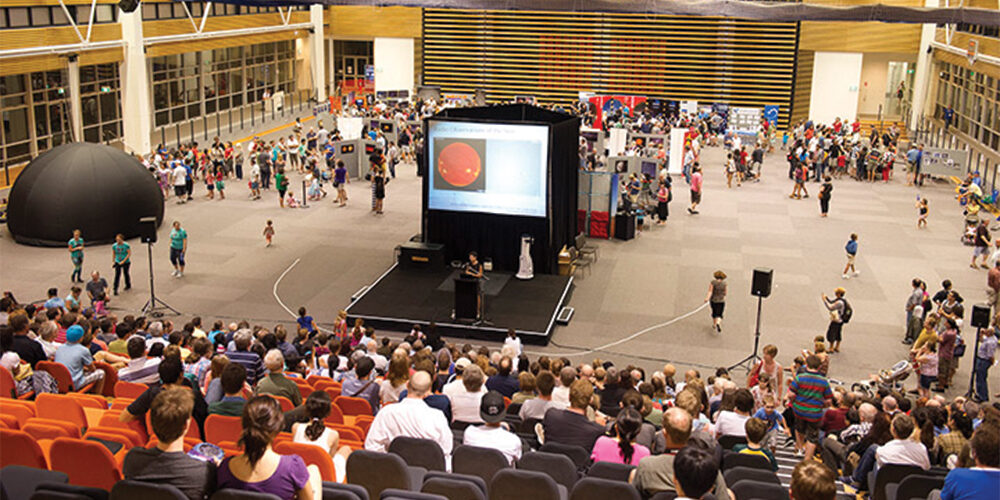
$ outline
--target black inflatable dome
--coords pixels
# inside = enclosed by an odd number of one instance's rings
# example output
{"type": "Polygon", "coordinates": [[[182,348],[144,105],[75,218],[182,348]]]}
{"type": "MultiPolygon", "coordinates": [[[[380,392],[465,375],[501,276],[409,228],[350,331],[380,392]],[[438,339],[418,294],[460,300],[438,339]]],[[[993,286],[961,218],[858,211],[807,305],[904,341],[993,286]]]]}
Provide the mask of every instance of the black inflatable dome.
{"type": "Polygon", "coordinates": [[[130,155],[109,146],[83,142],[62,145],[41,154],[28,164],[17,178],[9,193],[7,225],[16,241],[23,244],[39,246],[65,246],[74,229],[80,229],[87,244],[111,243],[117,233],[123,233],[128,239],[139,235],[138,218],[156,216],[157,226],[162,222],[164,211],[164,199],[157,182],[143,165],[130,155]]]}

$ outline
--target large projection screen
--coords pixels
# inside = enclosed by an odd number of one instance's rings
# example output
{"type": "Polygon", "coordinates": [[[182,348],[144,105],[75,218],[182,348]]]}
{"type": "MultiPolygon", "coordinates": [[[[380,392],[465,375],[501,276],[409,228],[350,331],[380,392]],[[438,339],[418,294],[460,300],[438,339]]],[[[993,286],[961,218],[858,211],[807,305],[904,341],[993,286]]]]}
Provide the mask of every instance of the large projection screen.
{"type": "Polygon", "coordinates": [[[427,209],[434,210],[483,213],[535,217],[545,217],[547,212],[549,137],[549,127],[544,125],[490,123],[429,119],[427,129],[428,163],[431,171],[428,176],[427,209]]]}

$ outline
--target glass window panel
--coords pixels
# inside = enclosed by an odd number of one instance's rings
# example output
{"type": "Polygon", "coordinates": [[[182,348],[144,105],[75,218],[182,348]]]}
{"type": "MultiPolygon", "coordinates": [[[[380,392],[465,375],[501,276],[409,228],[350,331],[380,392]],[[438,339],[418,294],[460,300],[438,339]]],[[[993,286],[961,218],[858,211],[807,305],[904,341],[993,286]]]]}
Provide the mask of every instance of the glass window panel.
{"type": "Polygon", "coordinates": [[[9,27],[17,28],[18,27],[29,27],[29,16],[27,8],[8,8],[7,10],[9,21],[9,27]]]}
{"type": "Polygon", "coordinates": [[[81,103],[82,105],[83,125],[89,125],[99,123],[100,120],[98,104],[98,98],[92,95],[83,98],[81,103]]]}
{"type": "Polygon", "coordinates": [[[156,5],[157,10],[159,19],[169,19],[173,18],[172,9],[173,6],[169,3],[161,3],[156,5]]]}
{"type": "Polygon", "coordinates": [[[142,12],[142,16],[143,20],[152,20],[156,19],[157,4],[149,3],[141,3],[142,12]]]}
{"type": "Polygon", "coordinates": [[[28,142],[15,145],[11,145],[6,148],[7,154],[7,165],[13,165],[29,159],[30,153],[30,147],[28,142]]]}
{"type": "Polygon", "coordinates": [[[24,75],[8,75],[6,76],[0,76],[0,94],[4,95],[8,95],[16,93],[22,93],[26,91],[24,75]]]}
{"type": "Polygon", "coordinates": [[[84,128],[84,140],[87,142],[96,143],[100,141],[99,127],[95,126],[96,127],[84,128]]]}
{"type": "Polygon", "coordinates": [[[47,26],[51,24],[50,12],[48,7],[31,7],[32,26],[47,26]]]}
{"type": "Polygon", "coordinates": [[[169,117],[169,113],[166,111],[160,111],[155,113],[155,126],[162,126],[167,124],[170,122],[169,117]]]}
{"type": "Polygon", "coordinates": [[[217,103],[216,99],[205,99],[205,110],[206,114],[214,113],[217,109],[217,103]]]}
{"type": "Polygon", "coordinates": [[[76,7],[76,23],[84,25],[88,24],[90,15],[91,9],[90,5],[80,5],[76,7]]]}
{"type": "MultiPolygon", "coordinates": [[[[181,2],[172,3],[172,17],[178,19],[182,19],[187,17],[186,10],[185,12],[184,6],[181,2]]],[[[197,15],[192,10],[191,14],[193,16],[197,15]]],[[[191,4],[188,5],[189,10],[191,10],[191,4]]]]}
{"type": "Polygon", "coordinates": [[[102,23],[106,23],[115,21],[115,12],[116,6],[108,5],[98,5],[96,8],[96,13],[95,22],[102,23]]]}
{"type": "Polygon", "coordinates": [[[9,144],[15,142],[23,141],[28,139],[27,108],[21,108],[17,109],[3,110],[3,126],[5,142],[9,144]]]}
{"type": "Polygon", "coordinates": [[[188,110],[188,114],[189,118],[193,117],[197,117],[201,116],[201,107],[199,103],[194,103],[187,106],[188,110]]]}
{"type": "Polygon", "coordinates": [[[34,107],[35,125],[35,132],[36,136],[41,137],[47,136],[49,134],[48,115],[45,111],[45,105],[37,105],[34,107]]]}
{"type": "Polygon", "coordinates": [[[25,94],[24,94],[5,97],[0,101],[0,106],[7,108],[17,107],[26,103],[25,94]]]}
{"type": "Polygon", "coordinates": [[[199,2],[189,2],[188,5],[190,11],[193,17],[201,17],[203,13],[203,3],[199,2]]]}
{"type": "Polygon", "coordinates": [[[8,27],[7,24],[7,19],[6,12],[2,10],[0,10],[0,28],[4,28],[8,27]]]}
{"type": "Polygon", "coordinates": [[[101,121],[104,122],[113,121],[118,119],[118,92],[107,92],[100,94],[100,103],[101,121]]]}
{"type": "MultiPolygon", "coordinates": [[[[65,13],[61,7],[53,7],[51,11],[52,20],[51,21],[53,25],[68,25],[69,23],[65,13]]],[[[73,8],[72,6],[68,6],[67,8],[72,15],[73,8]]]]}

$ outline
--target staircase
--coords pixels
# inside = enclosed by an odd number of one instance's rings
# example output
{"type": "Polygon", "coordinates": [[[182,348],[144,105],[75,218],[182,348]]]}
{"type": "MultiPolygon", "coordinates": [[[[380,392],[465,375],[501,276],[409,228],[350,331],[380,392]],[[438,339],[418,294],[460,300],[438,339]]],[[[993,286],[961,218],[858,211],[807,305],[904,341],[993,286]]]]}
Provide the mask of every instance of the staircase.
{"type": "MultiPolygon", "coordinates": [[[[794,440],[793,436],[779,435],[779,444],[774,451],[774,455],[779,465],[777,475],[783,487],[789,488],[794,467],[802,460],[802,457],[795,457],[794,440]]],[[[837,480],[837,500],[854,500],[859,497],[854,489],[846,486],[837,480]]]]}
{"type": "Polygon", "coordinates": [[[909,141],[907,129],[905,123],[902,119],[884,119],[881,121],[871,118],[873,119],[860,119],[859,122],[861,126],[861,136],[866,138],[870,136],[872,129],[885,131],[895,123],[900,132],[899,142],[909,141]]]}

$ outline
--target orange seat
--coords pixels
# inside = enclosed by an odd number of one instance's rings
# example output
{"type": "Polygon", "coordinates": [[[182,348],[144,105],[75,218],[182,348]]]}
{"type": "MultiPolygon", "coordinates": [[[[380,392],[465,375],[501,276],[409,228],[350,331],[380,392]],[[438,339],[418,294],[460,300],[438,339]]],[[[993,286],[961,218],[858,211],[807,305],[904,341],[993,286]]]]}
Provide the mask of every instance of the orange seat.
{"type": "Polygon", "coordinates": [[[361,450],[365,449],[363,442],[350,440],[345,440],[341,439],[340,444],[343,446],[348,446],[352,450],[361,450]]]}
{"type": "Polygon", "coordinates": [[[73,385],[72,377],[68,369],[63,365],[59,363],[47,361],[39,361],[36,365],[35,369],[45,371],[52,375],[58,386],[59,393],[64,394],[70,392],[88,392],[94,388],[97,382],[95,382],[81,388],[75,388],[73,385]]]}
{"type": "Polygon", "coordinates": [[[315,375],[311,375],[306,378],[306,382],[313,386],[317,391],[322,389],[316,384],[327,382],[325,383],[337,384],[332,378],[324,376],[315,375]]]}
{"type": "Polygon", "coordinates": [[[86,415],[80,403],[75,399],[66,395],[46,394],[40,394],[36,400],[37,413],[38,417],[49,419],[62,420],[73,424],[81,431],[87,428],[87,422],[86,415]]]}
{"type": "Polygon", "coordinates": [[[370,404],[366,399],[354,397],[341,396],[335,397],[334,402],[341,410],[344,415],[373,415],[373,410],[370,404]]]}
{"type": "Polygon", "coordinates": [[[338,406],[334,405],[330,405],[330,414],[326,418],[324,422],[327,424],[344,424],[344,416],[342,412],[338,406]]]}
{"type": "Polygon", "coordinates": [[[128,447],[143,447],[146,442],[142,440],[138,433],[132,430],[119,427],[106,427],[97,426],[90,428],[87,432],[86,437],[90,437],[93,432],[99,432],[103,434],[115,434],[129,441],[128,447]]]}
{"type": "Polygon", "coordinates": [[[21,426],[22,430],[30,435],[35,439],[39,441],[47,439],[50,440],[61,437],[74,438],[80,438],[80,431],[73,424],[56,420],[37,418],[33,418],[28,420],[25,424],[21,426]]]}
{"type": "Polygon", "coordinates": [[[281,406],[283,412],[288,412],[295,408],[295,406],[290,399],[282,396],[272,395],[266,395],[273,398],[277,400],[281,406]]]}
{"type": "Polygon", "coordinates": [[[65,395],[75,400],[85,409],[92,408],[102,410],[107,410],[109,406],[107,401],[103,396],[94,394],[70,393],[65,395]]]}
{"type": "Polygon", "coordinates": [[[325,380],[319,380],[314,383],[313,386],[315,390],[337,389],[338,393],[342,388],[342,384],[332,381],[332,379],[327,379],[325,380]]]}
{"type": "Polygon", "coordinates": [[[35,411],[34,407],[16,403],[17,400],[5,399],[0,399],[0,414],[11,416],[18,421],[18,427],[22,426],[26,420],[35,416],[35,411]]]}
{"type": "Polygon", "coordinates": [[[86,438],[94,438],[117,443],[122,445],[122,450],[118,453],[125,452],[136,446],[129,437],[123,435],[113,431],[114,430],[96,429],[91,429],[86,433],[86,438]]]}
{"type": "Polygon", "coordinates": [[[98,442],[79,439],[58,438],[52,443],[50,455],[52,469],[66,473],[69,477],[69,484],[98,488],[109,491],[122,477],[119,465],[108,449],[98,442]]]}
{"type": "Polygon", "coordinates": [[[293,442],[294,437],[291,433],[287,432],[282,432],[275,436],[272,442],[272,446],[277,446],[277,444],[285,442],[293,442]]]}
{"type": "Polygon", "coordinates": [[[18,430],[19,425],[14,417],[3,415],[5,416],[0,416],[5,418],[0,418],[0,428],[12,430],[18,430]]]}
{"type": "Polygon", "coordinates": [[[354,425],[362,430],[366,436],[374,420],[374,416],[363,415],[359,415],[355,417],[354,425]]]}
{"type": "Polygon", "coordinates": [[[29,399],[34,395],[34,391],[29,391],[29,392],[19,396],[16,390],[16,383],[12,374],[6,367],[0,367],[0,398],[29,399]]]}
{"type": "Polygon", "coordinates": [[[107,410],[98,422],[97,426],[103,428],[118,428],[130,431],[136,434],[142,443],[149,441],[149,436],[147,430],[141,421],[135,420],[125,423],[119,422],[120,411],[112,410],[107,410]]]}
{"type": "Polygon", "coordinates": [[[118,381],[118,377],[117,370],[108,363],[100,361],[95,361],[94,366],[105,373],[103,389],[102,390],[101,396],[112,397],[114,396],[114,388],[118,381]]]}
{"type": "Polygon", "coordinates": [[[353,425],[331,424],[326,424],[326,427],[337,430],[341,438],[344,439],[364,442],[366,435],[361,429],[353,425]]]}
{"type": "Polygon", "coordinates": [[[149,388],[146,384],[135,383],[126,381],[118,380],[113,389],[115,398],[123,398],[136,399],[149,388]]]}
{"type": "Polygon", "coordinates": [[[297,385],[300,391],[301,396],[304,401],[311,393],[315,391],[313,387],[303,382],[304,383],[298,383],[297,385]]]}
{"type": "Polygon", "coordinates": [[[117,410],[125,410],[135,399],[126,398],[122,397],[120,398],[116,398],[112,403],[110,409],[117,410]]]}
{"type": "Polygon", "coordinates": [[[224,441],[238,442],[242,433],[242,425],[240,417],[231,417],[213,414],[208,416],[205,423],[206,442],[217,444],[224,441]]]}
{"type": "Polygon", "coordinates": [[[283,455],[298,455],[307,465],[316,465],[319,469],[321,477],[323,481],[336,481],[336,473],[332,458],[328,452],[316,445],[291,442],[283,442],[275,446],[274,451],[283,455]]]}
{"type": "Polygon", "coordinates": [[[326,392],[331,396],[331,400],[336,400],[337,397],[341,396],[342,392],[340,387],[328,387],[321,389],[326,392]]]}
{"type": "Polygon", "coordinates": [[[0,469],[12,465],[19,465],[42,469],[48,469],[48,465],[42,450],[36,440],[29,434],[23,431],[15,430],[0,429],[0,446],[4,451],[0,456],[0,469]]]}

